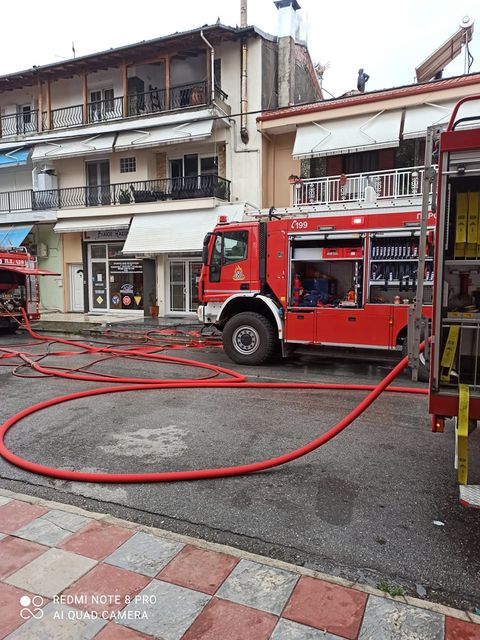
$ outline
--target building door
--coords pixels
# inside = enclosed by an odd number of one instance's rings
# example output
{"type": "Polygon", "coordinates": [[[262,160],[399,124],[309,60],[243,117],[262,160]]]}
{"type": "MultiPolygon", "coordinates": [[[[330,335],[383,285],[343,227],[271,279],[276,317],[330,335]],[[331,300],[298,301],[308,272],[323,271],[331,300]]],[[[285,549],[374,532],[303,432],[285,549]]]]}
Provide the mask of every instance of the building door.
{"type": "Polygon", "coordinates": [[[169,261],[169,313],[183,314],[194,313],[198,306],[198,285],[202,264],[201,262],[194,259],[173,259],[169,261]]]}
{"type": "Polygon", "coordinates": [[[87,206],[94,206],[111,204],[110,185],[110,180],[109,161],[100,161],[96,162],[86,162],[87,195],[87,206]]]}
{"type": "Polygon", "coordinates": [[[70,310],[74,312],[84,312],[84,270],[82,264],[69,264],[70,282],[70,310]]]}
{"type": "Polygon", "coordinates": [[[142,260],[131,258],[125,258],[122,253],[123,243],[115,242],[111,243],[88,243],[89,285],[89,295],[90,309],[95,312],[106,311],[138,312],[143,310],[144,305],[143,294],[143,277],[142,260]]]}

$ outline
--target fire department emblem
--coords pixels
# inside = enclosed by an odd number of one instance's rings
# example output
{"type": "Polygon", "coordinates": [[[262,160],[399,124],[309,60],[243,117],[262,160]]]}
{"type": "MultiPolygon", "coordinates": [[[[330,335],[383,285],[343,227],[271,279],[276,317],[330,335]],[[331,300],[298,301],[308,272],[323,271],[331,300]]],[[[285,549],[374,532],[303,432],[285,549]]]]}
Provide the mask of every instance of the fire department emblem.
{"type": "Polygon", "coordinates": [[[236,265],[233,275],[233,280],[245,280],[245,276],[242,269],[240,265],[236,265]]]}

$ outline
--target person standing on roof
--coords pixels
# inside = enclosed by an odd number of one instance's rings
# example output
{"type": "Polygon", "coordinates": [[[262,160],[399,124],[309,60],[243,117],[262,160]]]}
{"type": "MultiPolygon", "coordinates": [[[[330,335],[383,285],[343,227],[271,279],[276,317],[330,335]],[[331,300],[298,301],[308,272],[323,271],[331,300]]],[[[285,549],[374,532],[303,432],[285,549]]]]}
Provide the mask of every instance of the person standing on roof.
{"type": "Polygon", "coordinates": [[[366,73],[365,73],[363,68],[360,68],[358,72],[357,88],[359,92],[363,93],[365,90],[365,85],[367,81],[368,81],[370,76],[366,73]]]}

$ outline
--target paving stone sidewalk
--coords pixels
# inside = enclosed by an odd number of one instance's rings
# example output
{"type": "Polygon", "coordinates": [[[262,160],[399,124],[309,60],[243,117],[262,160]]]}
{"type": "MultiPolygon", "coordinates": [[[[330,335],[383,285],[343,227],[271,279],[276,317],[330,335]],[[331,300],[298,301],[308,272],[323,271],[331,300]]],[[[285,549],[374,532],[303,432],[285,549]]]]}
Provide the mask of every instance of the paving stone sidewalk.
{"type": "Polygon", "coordinates": [[[407,597],[389,598],[377,590],[260,556],[120,520],[113,517],[2,490],[0,494],[0,640],[145,640],[157,638],[165,640],[480,640],[480,617],[407,597]]]}

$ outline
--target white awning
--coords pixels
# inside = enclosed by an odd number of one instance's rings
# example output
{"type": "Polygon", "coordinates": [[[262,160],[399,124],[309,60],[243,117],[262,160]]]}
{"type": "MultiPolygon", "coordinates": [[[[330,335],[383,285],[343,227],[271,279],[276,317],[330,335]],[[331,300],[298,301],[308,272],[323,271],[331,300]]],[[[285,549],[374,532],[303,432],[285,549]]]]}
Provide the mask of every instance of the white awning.
{"type": "Polygon", "coordinates": [[[142,130],[138,129],[131,131],[126,131],[119,134],[115,146],[115,150],[119,151],[160,145],[173,144],[179,142],[204,139],[210,137],[212,130],[213,120],[209,119],[175,125],[165,126],[142,130]]]}
{"type": "MultiPolygon", "coordinates": [[[[403,132],[403,138],[408,139],[421,137],[425,138],[427,127],[437,125],[447,125],[452,113],[454,107],[458,101],[454,100],[440,104],[432,103],[427,103],[417,107],[407,108],[405,118],[403,132]]],[[[478,115],[478,104],[475,100],[462,105],[457,116],[457,120],[466,117],[478,115]]]]}
{"type": "Polygon", "coordinates": [[[57,222],[53,230],[58,233],[62,233],[88,231],[118,229],[128,229],[130,222],[131,216],[112,216],[108,217],[86,218],[77,218],[67,219],[57,222]]]}
{"type": "Polygon", "coordinates": [[[115,134],[104,134],[87,138],[66,140],[60,140],[57,142],[48,142],[35,145],[32,155],[32,161],[67,158],[87,155],[91,153],[112,152],[115,139],[115,134]]]}
{"type": "Polygon", "coordinates": [[[350,153],[395,147],[399,145],[401,110],[383,111],[373,115],[367,116],[366,115],[321,122],[298,126],[293,152],[293,157],[298,159],[350,153]]]}
{"type": "Polygon", "coordinates": [[[213,230],[218,221],[218,215],[227,215],[229,221],[242,220],[245,206],[241,205],[221,206],[203,210],[168,212],[164,213],[142,214],[134,216],[122,253],[152,253],[201,252],[203,244],[203,240],[207,232],[213,230]]]}

